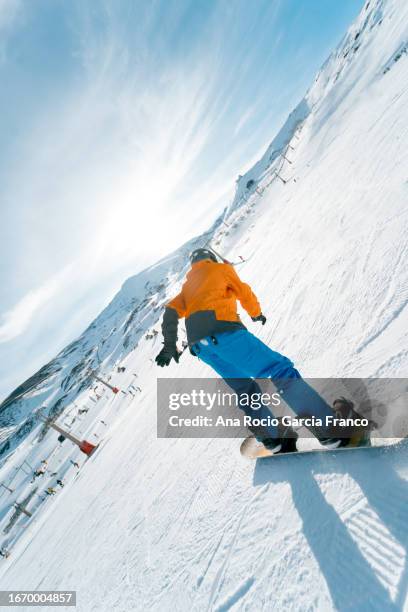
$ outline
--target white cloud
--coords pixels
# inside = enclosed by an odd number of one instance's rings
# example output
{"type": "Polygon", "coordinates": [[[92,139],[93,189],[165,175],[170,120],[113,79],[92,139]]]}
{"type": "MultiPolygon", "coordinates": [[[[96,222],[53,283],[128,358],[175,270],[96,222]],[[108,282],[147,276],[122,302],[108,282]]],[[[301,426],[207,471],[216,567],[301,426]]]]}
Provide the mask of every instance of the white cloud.
{"type": "Polygon", "coordinates": [[[254,114],[255,110],[255,106],[253,105],[246,110],[239,120],[235,128],[234,132],[234,136],[236,136],[243,127],[249,120],[254,114]]]}
{"type": "Polygon", "coordinates": [[[19,302],[1,317],[0,328],[0,344],[8,342],[16,338],[25,332],[36,314],[41,308],[45,307],[56,294],[62,286],[66,272],[70,267],[69,265],[63,272],[50,279],[41,286],[28,292],[19,302]]]}

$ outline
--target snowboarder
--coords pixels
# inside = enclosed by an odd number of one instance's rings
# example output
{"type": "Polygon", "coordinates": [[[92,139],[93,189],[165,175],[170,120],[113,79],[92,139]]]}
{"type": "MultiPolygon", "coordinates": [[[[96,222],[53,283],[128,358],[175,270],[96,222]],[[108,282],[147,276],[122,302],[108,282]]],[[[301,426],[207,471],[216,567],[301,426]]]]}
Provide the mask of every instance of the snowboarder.
{"type": "MultiPolygon", "coordinates": [[[[215,254],[210,249],[200,248],[193,251],[190,256],[191,268],[179,294],[166,305],[162,326],[164,346],[155,359],[160,367],[169,365],[172,359],[178,364],[180,355],[176,345],[179,319],[185,317],[187,337],[191,353],[212,367],[238,395],[262,392],[254,379],[271,379],[277,387],[282,398],[299,417],[313,416],[325,423],[327,417],[333,417],[334,411],[313,388],[304,381],[292,361],[270,348],[246,329],[237,313],[236,304],[238,300],[254,322],[267,323],[256,297],[249,286],[241,281],[232,265],[224,262],[219,263],[215,254]]],[[[296,450],[297,433],[291,428],[284,428],[280,422],[278,427],[270,426],[261,432],[254,430],[255,435],[270,451],[277,452],[296,450]]],[[[351,439],[337,436],[330,430],[323,428],[314,428],[312,432],[325,447],[332,448],[349,445],[351,439]]],[[[272,416],[268,406],[261,406],[255,416],[261,419],[272,416]]],[[[248,414],[254,416],[254,411],[249,407],[239,406],[248,414]]]]}
{"type": "Polygon", "coordinates": [[[56,482],[56,484],[62,488],[64,487],[64,484],[62,480],[61,479],[57,479],[56,482]]]}
{"type": "Polygon", "coordinates": [[[33,472],[33,476],[31,482],[32,483],[34,482],[36,478],[44,475],[44,472],[38,469],[33,472]]]}
{"type": "Polygon", "coordinates": [[[55,495],[57,491],[52,487],[48,487],[45,492],[46,494],[50,496],[55,495]]]}
{"type": "Polygon", "coordinates": [[[40,462],[42,464],[40,468],[36,469],[33,473],[33,477],[31,481],[32,484],[35,480],[35,479],[42,476],[46,473],[47,469],[47,461],[44,460],[40,462]]]}

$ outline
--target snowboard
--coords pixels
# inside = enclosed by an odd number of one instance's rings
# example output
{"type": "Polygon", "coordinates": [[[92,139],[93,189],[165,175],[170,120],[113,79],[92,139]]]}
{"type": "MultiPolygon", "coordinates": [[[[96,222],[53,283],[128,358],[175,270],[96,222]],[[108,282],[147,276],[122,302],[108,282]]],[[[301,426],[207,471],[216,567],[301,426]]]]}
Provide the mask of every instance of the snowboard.
{"type": "Polygon", "coordinates": [[[369,440],[367,445],[361,446],[354,446],[342,447],[335,449],[327,449],[322,446],[308,449],[300,450],[293,452],[284,452],[274,453],[267,449],[252,436],[249,436],[242,441],[240,448],[241,455],[249,459],[255,460],[260,459],[286,457],[290,455],[316,454],[321,453],[335,453],[344,451],[365,450],[369,450],[375,448],[380,448],[396,446],[403,441],[400,439],[385,439],[378,438],[374,440],[369,440]]]}

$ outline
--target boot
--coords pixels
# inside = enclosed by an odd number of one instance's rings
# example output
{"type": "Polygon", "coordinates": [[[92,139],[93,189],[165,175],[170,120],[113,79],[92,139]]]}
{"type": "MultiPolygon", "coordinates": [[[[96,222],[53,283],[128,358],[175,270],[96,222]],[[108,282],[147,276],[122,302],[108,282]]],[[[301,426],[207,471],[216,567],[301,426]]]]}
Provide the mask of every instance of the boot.
{"type": "MultiPolygon", "coordinates": [[[[336,448],[370,446],[370,435],[369,431],[358,429],[350,432],[349,437],[340,438],[336,437],[330,438],[319,438],[320,443],[328,449],[332,450],[336,448]]],[[[354,409],[354,404],[351,400],[341,397],[333,401],[333,410],[338,418],[360,418],[360,416],[354,409]]]]}
{"type": "Polygon", "coordinates": [[[296,442],[298,438],[298,434],[292,427],[283,425],[281,419],[279,419],[278,430],[279,438],[272,438],[266,439],[262,441],[264,446],[269,450],[273,451],[274,454],[279,453],[297,452],[296,442]]]}

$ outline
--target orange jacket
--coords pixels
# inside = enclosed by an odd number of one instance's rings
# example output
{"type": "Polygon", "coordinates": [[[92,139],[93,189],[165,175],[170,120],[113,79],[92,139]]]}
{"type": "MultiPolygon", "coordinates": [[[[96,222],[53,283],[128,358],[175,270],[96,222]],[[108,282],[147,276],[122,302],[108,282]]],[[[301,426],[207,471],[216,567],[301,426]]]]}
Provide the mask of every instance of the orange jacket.
{"type": "Polygon", "coordinates": [[[232,265],[223,263],[217,263],[210,260],[202,260],[193,264],[179,294],[167,304],[162,326],[165,343],[174,343],[177,338],[177,320],[185,316],[188,339],[190,344],[200,339],[213,334],[244,327],[237,312],[237,299],[252,318],[261,314],[261,308],[257,299],[249,286],[241,281],[232,265]]]}

